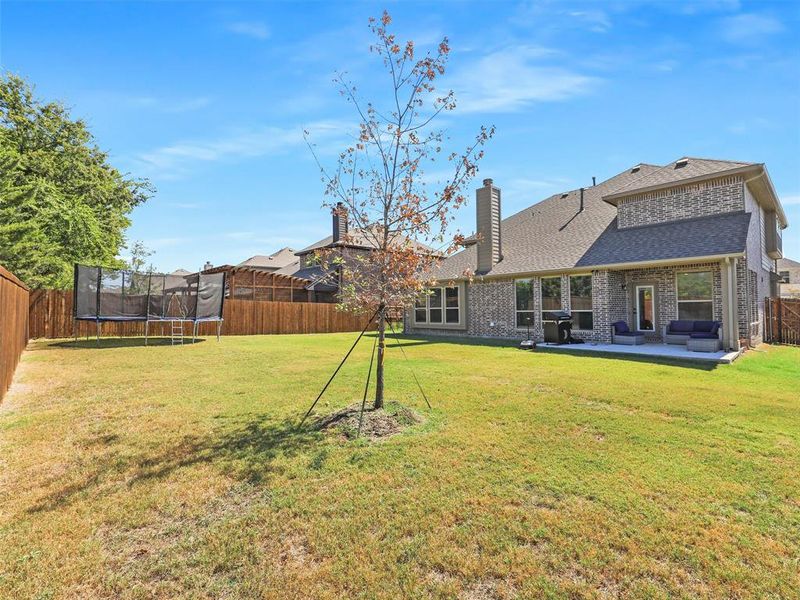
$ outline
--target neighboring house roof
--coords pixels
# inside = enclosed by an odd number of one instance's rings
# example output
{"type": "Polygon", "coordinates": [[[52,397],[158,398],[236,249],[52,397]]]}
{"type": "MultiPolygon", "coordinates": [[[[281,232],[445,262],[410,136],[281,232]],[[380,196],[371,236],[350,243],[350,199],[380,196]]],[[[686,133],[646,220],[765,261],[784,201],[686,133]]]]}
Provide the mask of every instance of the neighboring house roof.
{"type": "Polygon", "coordinates": [[[245,267],[271,269],[277,270],[287,266],[297,260],[293,249],[285,247],[270,255],[255,255],[240,263],[236,266],[245,267]]]}
{"type": "MultiPolygon", "coordinates": [[[[367,231],[360,229],[353,229],[348,232],[348,238],[347,242],[342,241],[334,242],[332,234],[316,242],[297,252],[296,255],[300,256],[311,253],[312,251],[324,248],[340,246],[364,249],[373,249],[377,247],[375,237],[367,231]]],[[[437,251],[423,243],[417,241],[400,234],[393,235],[392,243],[399,245],[404,244],[408,242],[420,252],[429,253],[437,253],[437,251]]]]}
{"type": "Polygon", "coordinates": [[[170,275],[179,276],[183,276],[190,275],[193,273],[189,271],[181,268],[180,268],[170,273],[170,275]]]}
{"type": "Polygon", "coordinates": [[[777,264],[778,270],[800,269],[800,262],[795,261],[787,258],[778,259],[777,264]]]}
{"type": "MultiPolygon", "coordinates": [[[[577,268],[627,263],[743,253],[750,213],[740,212],[641,227],[617,229],[617,208],[608,202],[609,196],[623,196],[634,191],[720,174],[743,168],[763,168],[759,163],[689,159],[685,167],[675,168],[680,159],[664,167],[646,164],[639,164],[584,191],[584,211],[579,213],[580,189],[554,195],[501,221],[502,259],[485,276],[502,276],[571,270],[577,268]]],[[[477,268],[477,246],[472,238],[466,248],[445,259],[434,274],[440,279],[456,279],[477,268]]]]}
{"type": "Polygon", "coordinates": [[[300,260],[295,255],[295,261],[282,268],[275,271],[276,274],[293,275],[299,271],[301,267],[300,266],[300,260]]]}
{"type": "Polygon", "coordinates": [[[651,261],[672,260],[743,253],[746,246],[751,213],[742,211],[630,228],[618,229],[616,219],[605,231],[577,263],[575,267],[610,265],[651,261]]]}
{"type": "Polygon", "coordinates": [[[327,271],[318,265],[314,265],[297,270],[293,275],[310,281],[311,283],[306,286],[306,289],[311,289],[322,292],[334,292],[338,290],[338,285],[335,284],[335,275],[336,269],[332,268],[327,271]]]}

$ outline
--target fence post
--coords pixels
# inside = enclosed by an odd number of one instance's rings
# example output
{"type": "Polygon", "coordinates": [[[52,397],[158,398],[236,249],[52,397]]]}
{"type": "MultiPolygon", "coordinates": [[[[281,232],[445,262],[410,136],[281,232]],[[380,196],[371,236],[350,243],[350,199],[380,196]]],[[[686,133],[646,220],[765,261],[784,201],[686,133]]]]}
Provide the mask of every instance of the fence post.
{"type": "Polygon", "coordinates": [[[781,345],[783,342],[783,335],[782,316],[783,318],[782,311],[783,313],[782,306],[782,301],[779,296],[776,300],[777,307],[778,325],[778,341],[781,345]]]}

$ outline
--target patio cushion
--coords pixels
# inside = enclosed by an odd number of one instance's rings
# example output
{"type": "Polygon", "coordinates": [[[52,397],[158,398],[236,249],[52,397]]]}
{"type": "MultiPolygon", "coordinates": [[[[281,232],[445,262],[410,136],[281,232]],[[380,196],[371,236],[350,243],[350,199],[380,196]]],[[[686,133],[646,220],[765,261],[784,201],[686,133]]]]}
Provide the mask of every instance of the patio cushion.
{"type": "Polygon", "coordinates": [[[644,337],[645,334],[641,332],[636,332],[627,331],[623,332],[619,332],[614,335],[625,337],[644,337]]]}
{"type": "Polygon", "coordinates": [[[687,334],[691,333],[694,328],[694,321],[676,320],[669,322],[668,332],[674,333],[687,334]]]}
{"type": "Polygon", "coordinates": [[[694,321],[693,326],[693,331],[703,333],[715,333],[719,326],[716,321],[694,321]]]}
{"type": "Polygon", "coordinates": [[[690,334],[690,339],[718,339],[717,333],[703,332],[694,332],[690,334]]]}
{"type": "Polygon", "coordinates": [[[618,321],[612,324],[614,328],[615,334],[619,335],[624,334],[630,331],[628,326],[625,321],[618,321]]]}

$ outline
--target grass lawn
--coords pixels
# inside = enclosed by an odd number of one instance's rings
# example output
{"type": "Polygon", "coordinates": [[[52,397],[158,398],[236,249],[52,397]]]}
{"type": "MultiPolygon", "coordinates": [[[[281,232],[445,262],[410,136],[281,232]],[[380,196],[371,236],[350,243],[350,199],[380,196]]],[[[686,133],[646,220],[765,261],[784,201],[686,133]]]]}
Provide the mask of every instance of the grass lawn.
{"type": "MultiPolygon", "coordinates": [[[[398,349],[389,348],[388,395],[418,409],[428,420],[382,442],[348,441],[337,435],[295,430],[296,423],[349,346],[354,334],[228,337],[183,347],[141,347],[119,339],[75,349],[58,343],[37,342],[25,353],[12,391],[0,409],[0,598],[321,598],[796,597],[800,588],[800,349],[770,347],[748,354],[732,365],[713,368],[550,353],[528,353],[502,346],[406,338],[406,351],[435,408],[427,411],[398,349]]],[[[327,393],[324,413],[360,399],[372,339],[360,346],[327,393]]]]}

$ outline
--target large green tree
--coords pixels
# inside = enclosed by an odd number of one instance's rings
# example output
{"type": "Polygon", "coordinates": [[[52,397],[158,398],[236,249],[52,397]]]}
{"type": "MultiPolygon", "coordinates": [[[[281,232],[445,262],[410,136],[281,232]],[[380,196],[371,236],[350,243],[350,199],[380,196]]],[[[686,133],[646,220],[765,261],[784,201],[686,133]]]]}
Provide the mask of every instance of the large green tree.
{"type": "Polygon", "coordinates": [[[72,281],[72,265],[76,262],[122,267],[118,254],[125,244],[124,231],[130,224],[129,215],[132,209],[150,197],[153,189],[147,180],[130,178],[109,164],[107,154],[100,150],[83,120],[71,118],[68,109],[58,102],[43,102],[36,98],[30,85],[21,77],[5,75],[0,78],[0,263],[32,287],[70,288],[72,281]]]}

